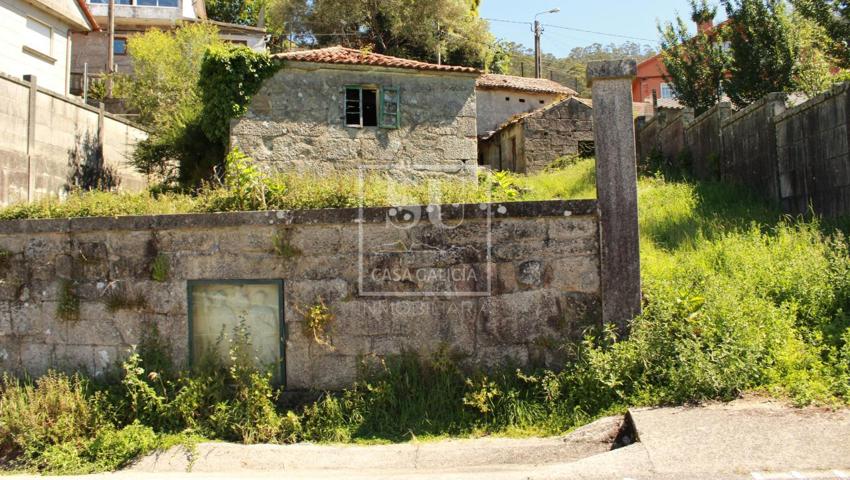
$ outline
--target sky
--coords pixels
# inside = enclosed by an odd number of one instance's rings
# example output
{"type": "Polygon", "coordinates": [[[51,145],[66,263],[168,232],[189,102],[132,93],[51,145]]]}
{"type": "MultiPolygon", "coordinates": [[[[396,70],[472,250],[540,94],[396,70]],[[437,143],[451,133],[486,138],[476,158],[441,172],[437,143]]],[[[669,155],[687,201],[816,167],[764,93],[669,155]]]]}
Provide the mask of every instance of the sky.
{"type": "MultiPolygon", "coordinates": [[[[594,43],[622,43],[628,41],[651,45],[657,48],[658,37],[657,24],[659,20],[663,22],[675,19],[677,12],[689,22],[690,9],[688,0],[586,0],[580,2],[576,0],[482,0],[480,15],[485,18],[523,22],[532,22],[535,14],[558,7],[562,12],[540,16],[541,23],[635,38],[624,38],[544,26],[541,42],[541,50],[559,57],[566,56],[572,48],[590,45],[594,43]]],[[[533,35],[530,25],[490,21],[491,30],[496,37],[522,44],[529,48],[533,47],[533,35]]]]}

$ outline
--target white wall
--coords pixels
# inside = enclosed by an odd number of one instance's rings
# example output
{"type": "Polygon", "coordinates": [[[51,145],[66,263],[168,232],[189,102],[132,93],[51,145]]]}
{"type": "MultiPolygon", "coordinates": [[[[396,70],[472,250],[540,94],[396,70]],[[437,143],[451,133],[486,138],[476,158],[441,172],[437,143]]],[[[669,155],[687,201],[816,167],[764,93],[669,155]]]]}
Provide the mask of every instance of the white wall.
{"type": "Polygon", "coordinates": [[[20,78],[27,74],[35,74],[39,85],[62,94],[67,94],[67,75],[69,43],[68,24],[20,0],[0,0],[0,72],[20,78]],[[26,24],[28,16],[52,26],[52,45],[50,56],[56,61],[52,63],[46,59],[25,52],[23,48],[30,36],[26,24]]]}
{"type": "Polygon", "coordinates": [[[483,135],[490,131],[496,130],[496,128],[518,114],[527,112],[541,108],[560,98],[560,94],[550,94],[530,93],[504,89],[476,89],[478,136],[483,135]]]}
{"type": "Polygon", "coordinates": [[[259,33],[255,34],[245,34],[223,33],[218,34],[223,40],[241,44],[245,44],[250,48],[255,51],[261,52],[266,50],[265,35],[259,33]]]}

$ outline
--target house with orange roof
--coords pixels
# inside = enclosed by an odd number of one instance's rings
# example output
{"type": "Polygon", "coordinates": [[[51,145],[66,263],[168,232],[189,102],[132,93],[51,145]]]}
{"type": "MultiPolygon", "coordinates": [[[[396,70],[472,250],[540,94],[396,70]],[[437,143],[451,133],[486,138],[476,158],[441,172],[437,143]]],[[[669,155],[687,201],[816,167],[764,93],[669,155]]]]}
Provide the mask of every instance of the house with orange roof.
{"type": "Polygon", "coordinates": [[[337,46],[322,49],[278,54],[274,56],[282,64],[280,69],[264,83],[249,105],[246,114],[231,124],[230,144],[240,149],[270,171],[311,171],[318,174],[367,168],[473,176],[477,165],[476,81],[482,72],[470,67],[432,64],[337,46]]]}
{"type": "MultiPolygon", "coordinates": [[[[677,109],[682,107],[675,98],[674,86],[667,81],[668,73],[663,63],[662,53],[660,53],[645,60],[637,65],[637,74],[632,83],[633,102],[652,102],[653,94],[663,108],[677,109]]],[[[712,35],[720,28],[729,23],[729,19],[715,26],[712,20],[708,20],[697,25],[697,32],[712,35]]]]}

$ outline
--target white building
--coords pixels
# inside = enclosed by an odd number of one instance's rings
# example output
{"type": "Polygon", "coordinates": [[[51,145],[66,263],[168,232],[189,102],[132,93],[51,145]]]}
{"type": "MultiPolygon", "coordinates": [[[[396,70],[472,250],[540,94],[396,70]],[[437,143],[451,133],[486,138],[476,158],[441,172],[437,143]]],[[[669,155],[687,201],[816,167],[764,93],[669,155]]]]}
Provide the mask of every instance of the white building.
{"type": "Polygon", "coordinates": [[[83,0],[0,0],[0,72],[22,79],[26,75],[36,75],[38,85],[62,94],[67,94],[70,86],[70,76],[72,32],[88,32],[97,30],[98,26],[83,0]]]}

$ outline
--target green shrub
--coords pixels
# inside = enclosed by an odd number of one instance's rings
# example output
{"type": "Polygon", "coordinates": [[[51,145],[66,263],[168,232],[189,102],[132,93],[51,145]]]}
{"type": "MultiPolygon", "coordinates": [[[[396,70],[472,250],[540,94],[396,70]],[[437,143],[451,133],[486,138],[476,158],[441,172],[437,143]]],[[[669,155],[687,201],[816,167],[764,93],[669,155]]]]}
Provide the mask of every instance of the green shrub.
{"type": "MultiPolygon", "coordinates": [[[[146,352],[153,359],[161,357],[166,349],[157,333],[146,340],[139,352],[132,354],[124,363],[124,375],[123,384],[127,402],[128,422],[137,421],[158,431],[172,433],[188,430],[207,437],[250,443],[275,441],[282,427],[282,420],[273,406],[278,395],[272,385],[272,375],[259,367],[253,357],[249,332],[243,321],[237,325],[229,342],[229,358],[227,362],[217,356],[218,348],[209,349],[192,371],[178,375],[173,373],[169,361],[145,361],[139,353],[146,352]]],[[[218,342],[224,341],[223,335],[218,342]]]]}
{"type": "Polygon", "coordinates": [[[427,204],[439,201],[445,204],[587,198],[595,197],[595,163],[592,159],[579,161],[574,167],[554,172],[524,176],[505,172],[479,175],[479,182],[471,182],[467,179],[429,179],[407,183],[389,182],[386,176],[378,174],[364,176],[362,184],[356,174],[343,172],[320,175],[308,172],[270,175],[260,170],[251,159],[234,149],[225,159],[223,179],[208,184],[194,195],[174,193],[172,187],[160,185],[145,193],[73,192],[66,201],[50,199],[30,204],[17,204],[0,209],[0,219],[51,218],[217,212],[255,210],[285,210],[382,206],[405,204],[427,204]]]}
{"type": "Polygon", "coordinates": [[[94,464],[94,471],[113,471],[125,466],[140,455],[153,450],[158,446],[159,440],[152,428],[134,423],[117,430],[111,427],[102,429],[94,439],[88,443],[83,451],[83,455],[90,463],[94,464]]]}
{"type": "Polygon", "coordinates": [[[544,171],[549,172],[554,172],[560,170],[566,169],[572,167],[581,161],[586,158],[579,155],[565,155],[557,158],[544,167],[544,171]]]}
{"type": "MultiPolygon", "coordinates": [[[[587,331],[582,342],[560,346],[541,338],[541,346],[563,349],[570,361],[560,370],[517,370],[508,364],[484,373],[464,368],[462,359],[442,349],[427,359],[409,353],[384,359],[366,358],[357,385],[290,411],[279,410],[271,375],[253,359],[250,337],[243,321],[234,331],[223,360],[213,347],[189,372],[174,371],[169,346],[151,323],[136,353],[126,359],[122,383],[88,394],[94,388],[80,379],[52,373],[33,384],[6,379],[0,399],[0,455],[22,467],[64,474],[117,468],[144,451],[165,445],[162,435],[179,433],[247,443],[312,441],[321,442],[398,441],[426,437],[502,434],[556,435],[597,417],[635,405],[678,404],[735,398],[743,392],[756,391],[792,400],[798,404],[847,404],[850,400],[850,250],[846,237],[824,223],[783,218],[777,210],[737,188],[715,183],[673,182],[658,176],[639,180],[639,197],[644,310],[633,322],[627,339],[611,328],[587,331]]],[[[359,201],[359,190],[347,175],[328,176],[323,184],[310,176],[266,176],[241,157],[233,157],[234,167],[218,188],[202,193],[192,208],[209,208],[211,200],[234,208],[265,204],[264,208],[351,205],[359,201]]],[[[523,198],[593,192],[593,161],[582,160],[566,170],[535,176],[504,175],[494,181],[441,185],[449,199],[475,201],[491,191],[495,197],[523,198]]],[[[367,178],[363,189],[367,205],[401,199],[427,203],[434,185],[403,185],[393,193],[384,178],[367,178]]],[[[314,325],[324,331],[330,312],[315,307],[314,325]]]]}
{"type": "Polygon", "coordinates": [[[45,451],[64,444],[81,444],[97,432],[103,421],[86,394],[87,384],[80,376],[71,377],[57,372],[49,372],[34,382],[21,381],[4,374],[0,388],[0,463],[13,462],[18,465],[26,466],[37,460],[45,451]]]}

